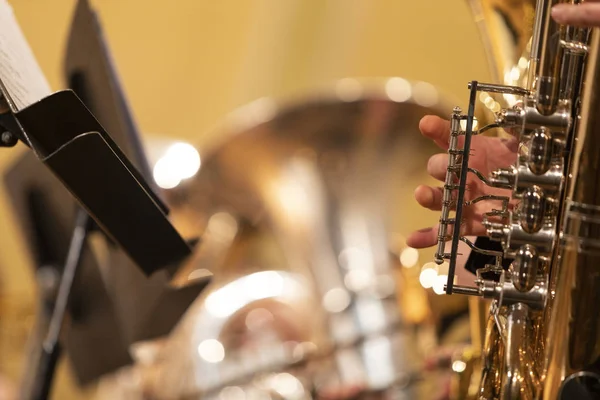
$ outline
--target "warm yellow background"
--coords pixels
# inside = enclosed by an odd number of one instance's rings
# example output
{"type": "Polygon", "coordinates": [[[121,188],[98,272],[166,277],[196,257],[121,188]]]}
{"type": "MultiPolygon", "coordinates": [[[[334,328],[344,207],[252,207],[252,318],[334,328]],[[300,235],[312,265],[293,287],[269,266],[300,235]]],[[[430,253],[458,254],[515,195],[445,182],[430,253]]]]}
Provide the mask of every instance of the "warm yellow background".
{"type": "MultiPolygon", "coordinates": [[[[466,83],[472,79],[489,80],[483,48],[466,0],[178,0],[166,1],[144,0],[98,0],[92,2],[98,11],[127,95],[140,128],[145,135],[161,135],[196,142],[230,110],[258,97],[304,92],[315,86],[343,77],[376,77],[395,76],[430,82],[464,105],[467,93],[466,83]]],[[[61,71],[64,43],[75,0],[11,0],[16,16],[53,89],[62,89],[61,71]]],[[[33,292],[29,261],[20,242],[4,193],[0,190],[0,287],[2,298],[32,305],[33,292]]],[[[0,153],[0,172],[20,151],[3,149],[0,153]]],[[[8,361],[7,354],[0,354],[1,368],[14,377],[18,366],[8,361]]],[[[54,398],[68,398],[63,394],[54,398]]]]}

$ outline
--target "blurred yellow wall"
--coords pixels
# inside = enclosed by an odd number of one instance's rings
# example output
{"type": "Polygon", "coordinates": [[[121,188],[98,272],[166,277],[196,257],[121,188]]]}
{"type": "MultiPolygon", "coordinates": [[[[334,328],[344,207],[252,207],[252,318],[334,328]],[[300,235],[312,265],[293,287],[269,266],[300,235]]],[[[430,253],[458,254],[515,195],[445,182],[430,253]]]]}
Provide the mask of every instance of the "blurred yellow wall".
{"type": "MultiPolygon", "coordinates": [[[[466,0],[246,0],[238,1],[178,0],[169,2],[149,0],[97,0],[92,2],[98,11],[123,84],[138,123],[144,135],[163,135],[196,142],[230,110],[258,97],[299,93],[337,78],[401,76],[408,79],[428,81],[453,96],[464,106],[467,93],[466,84],[471,79],[489,80],[483,48],[466,0]]],[[[11,0],[15,13],[34,52],[53,89],[63,88],[61,72],[64,43],[75,0],[11,0]]],[[[4,192],[0,189],[1,250],[0,255],[0,289],[3,297],[33,302],[33,289],[29,261],[14,225],[4,192]]],[[[4,170],[21,150],[0,150],[0,171],[4,170]]]]}

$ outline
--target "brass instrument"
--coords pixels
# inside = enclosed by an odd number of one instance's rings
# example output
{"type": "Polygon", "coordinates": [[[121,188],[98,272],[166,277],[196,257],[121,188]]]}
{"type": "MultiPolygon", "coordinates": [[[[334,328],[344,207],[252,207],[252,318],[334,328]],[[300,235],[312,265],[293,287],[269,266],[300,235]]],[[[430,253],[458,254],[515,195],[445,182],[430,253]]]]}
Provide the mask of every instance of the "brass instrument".
{"type": "MultiPolygon", "coordinates": [[[[426,211],[398,205],[411,203],[410,183],[427,178],[419,163],[436,151],[418,132],[419,119],[430,112],[441,115],[448,109],[441,94],[430,85],[392,78],[371,83],[348,79],[340,81],[334,89],[289,103],[263,98],[239,111],[220,130],[220,143],[204,153],[202,166],[197,176],[170,196],[175,221],[187,221],[188,231],[202,232],[202,244],[190,263],[183,266],[175,282],[180,286],[209,268],[215,277],[164,343],[139,349],[152,357],[141,356],[134,370],[134,390],[152,394],[153,399],[297,399],[341,397],[416,399],[436,399],[451,371],[447,365],[426,367],[427,356],[437,354],[441,344],[468,345],[468,329],[455,329],[460,333],[438,336],[432,308],[440,315],[467,308],[463,298],[448,300],[422,288],[418,281],[421,262],[432,256],[406,247],[401,237],[417,227],[426,211]]],[[[137,398],[130,394],[105,393],[104,399],[137,398]]],[[[466,314],[461,323],[468,328],[466,314]]]]}
{"type": "Polygon", "coordinates": [[[445,292],[475,296],[491,300],[484,346],[480,382],[471,399],[591,399],[600,397],[600,315],[597,296],[600,292],[599,269],[600,195],[598,189],[600,169],[600,33],[595,29],[562,26],[551,20],[550,11],[558,0],[538,0],[535,9],[526,83],[521,86],[501,85],[471,82],[469,111],[465,114],[457,107],[451,117],[448,170],[443,192],[443,201],[435,260],[439,264],[449,262],[449,275],[445,292]],[[476,150],[472,155],[471,140],[488,129],[499,127],[518,135],[520,147],[514,165],[497,170],[486,176],[470,167],[469,159],[477,156],[476,150]],[[460,234],[465,208],[482,201],[491,202],[482,222],[492,243],[500,243],[499,250],[478,247],[460,234]],[[473,114],[477,96],[483,92],[514,96],[521,99],[513,107],[499,111],[495,123],[476,131],[473,114]],[[472,250],[488,256],[491,262],[478,266],[476,284],[472,287],[456,284],[453,274],[457,264],[458,242],[466,243],[472,250]],[[468,198],[466,190],[472,179],[480,179],[484,184],[497,189],[494,194],[477,198],[468,198]]]}

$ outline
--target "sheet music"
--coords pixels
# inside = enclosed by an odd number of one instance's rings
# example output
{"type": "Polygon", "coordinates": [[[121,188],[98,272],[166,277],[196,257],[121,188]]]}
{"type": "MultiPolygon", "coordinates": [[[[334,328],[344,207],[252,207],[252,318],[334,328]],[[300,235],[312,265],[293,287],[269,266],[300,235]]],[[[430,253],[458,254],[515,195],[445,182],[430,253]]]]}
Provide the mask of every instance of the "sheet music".
{"type": "Polygon", "coordinates": [[[34,56],[23,34],[10,6],[6,0],[0,0],[0,78],[15,106],[18,111],[34,103],[51,94],[51,89],[34,56]]]}

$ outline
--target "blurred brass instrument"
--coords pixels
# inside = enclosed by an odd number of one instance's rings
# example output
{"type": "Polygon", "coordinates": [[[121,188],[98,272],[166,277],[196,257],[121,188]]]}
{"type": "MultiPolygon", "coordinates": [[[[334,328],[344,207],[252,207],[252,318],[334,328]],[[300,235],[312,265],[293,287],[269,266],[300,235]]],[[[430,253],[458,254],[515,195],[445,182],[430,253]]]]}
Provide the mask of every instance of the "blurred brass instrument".
{"type": "MultiPolygon", "coordinates": [[[[535,6],[530,51],[523,64],[527,64],[528,73],[513,76],[522,80],[519,85],[471,83],[469,111],[465,114],[457,107],[452,115],[448,165],[435,261],[439,264],[450,263],[446,292],[474,296],[491,300],[479,381],[459,398],[494,399],[591,399],[600,397],[599,351],[600,323],[597,297],[599,292],[600,198],[598,191],[600,159],[597,155],[600,149],[600,34],[597,30],[562,26],[551,20],[550,11],[558,0],[538,0],[535,6]],[[469,160],[477,156],[471,147],[471,138],[492,128],[502,128],[518,135],[520,146],[515,164],[486,176],[470,167],[469,160]],[[465,208],[481,201],[489,202],[489,212],[482,217],[489,241],[484,249],[461,236],[460,230],[465,208]],[[454,275],[459,241],[468,244],[474,252],[487,256],[490,261],[478,266],[475,287],[456,284],[454,275]],[[474,111],[476,100],[483,93],[495,93],[514,100],[512,107],[499,111],[495,123],[479,129],[475,128],[474,111]],[[498,195],[469,198],[465,191],[472,179],[480,179],[488,186],[504,190],[498,195]]],[[[500,5],[517,10],[531,6],[528,2],[509,1],[501,2],[479,2],[480,10],[502,11],[500,5]]],[[[514,40],[513,49],[523,45],[524,41],[514,40]]],[[[513,33],[526,32],[528,28],[508,30],[513,33]]],[[[505,11],[503,21],[510,19],[505,11]]]]}
{"type": "MultiPolygon", "coordinates": [[[[448,110],[440,92],[426,83],[393,78],[370,83],[343,79],[332,90],[286,103],[263,98],[234,113],[232,118],[218,130],[220,143],[205,153],[199,174],[170,194],[174,223],[183,229],[202,233],[203,242],[189,264],[185,265],[173,284],[184,285],[210,271],[215,279],[191,307],[170,336],[161,343],[139,344],[137,364],[130,373],[132,392],[150,393],[153,399],[259,399],[362,398],[436,399],[446,391],[451,368],[442,357],[427,359],[440,354],[440,345],[468,346],[469,334],[465,299],[455,298],[450,302],[419,285],[420,261],[432,256],[407,247],[401,237],[419,226],[426,211],[419,211],[408,188],[428,178],[421,165],[436,149],[418,133],[419,118],[430,113],[441,115],[448,110]],[[442,316],[461,315],[453,325],[439,333],[442,316]]],[[[137,398],[122,385],[105,385],[102,399],[137,398]]]]}

